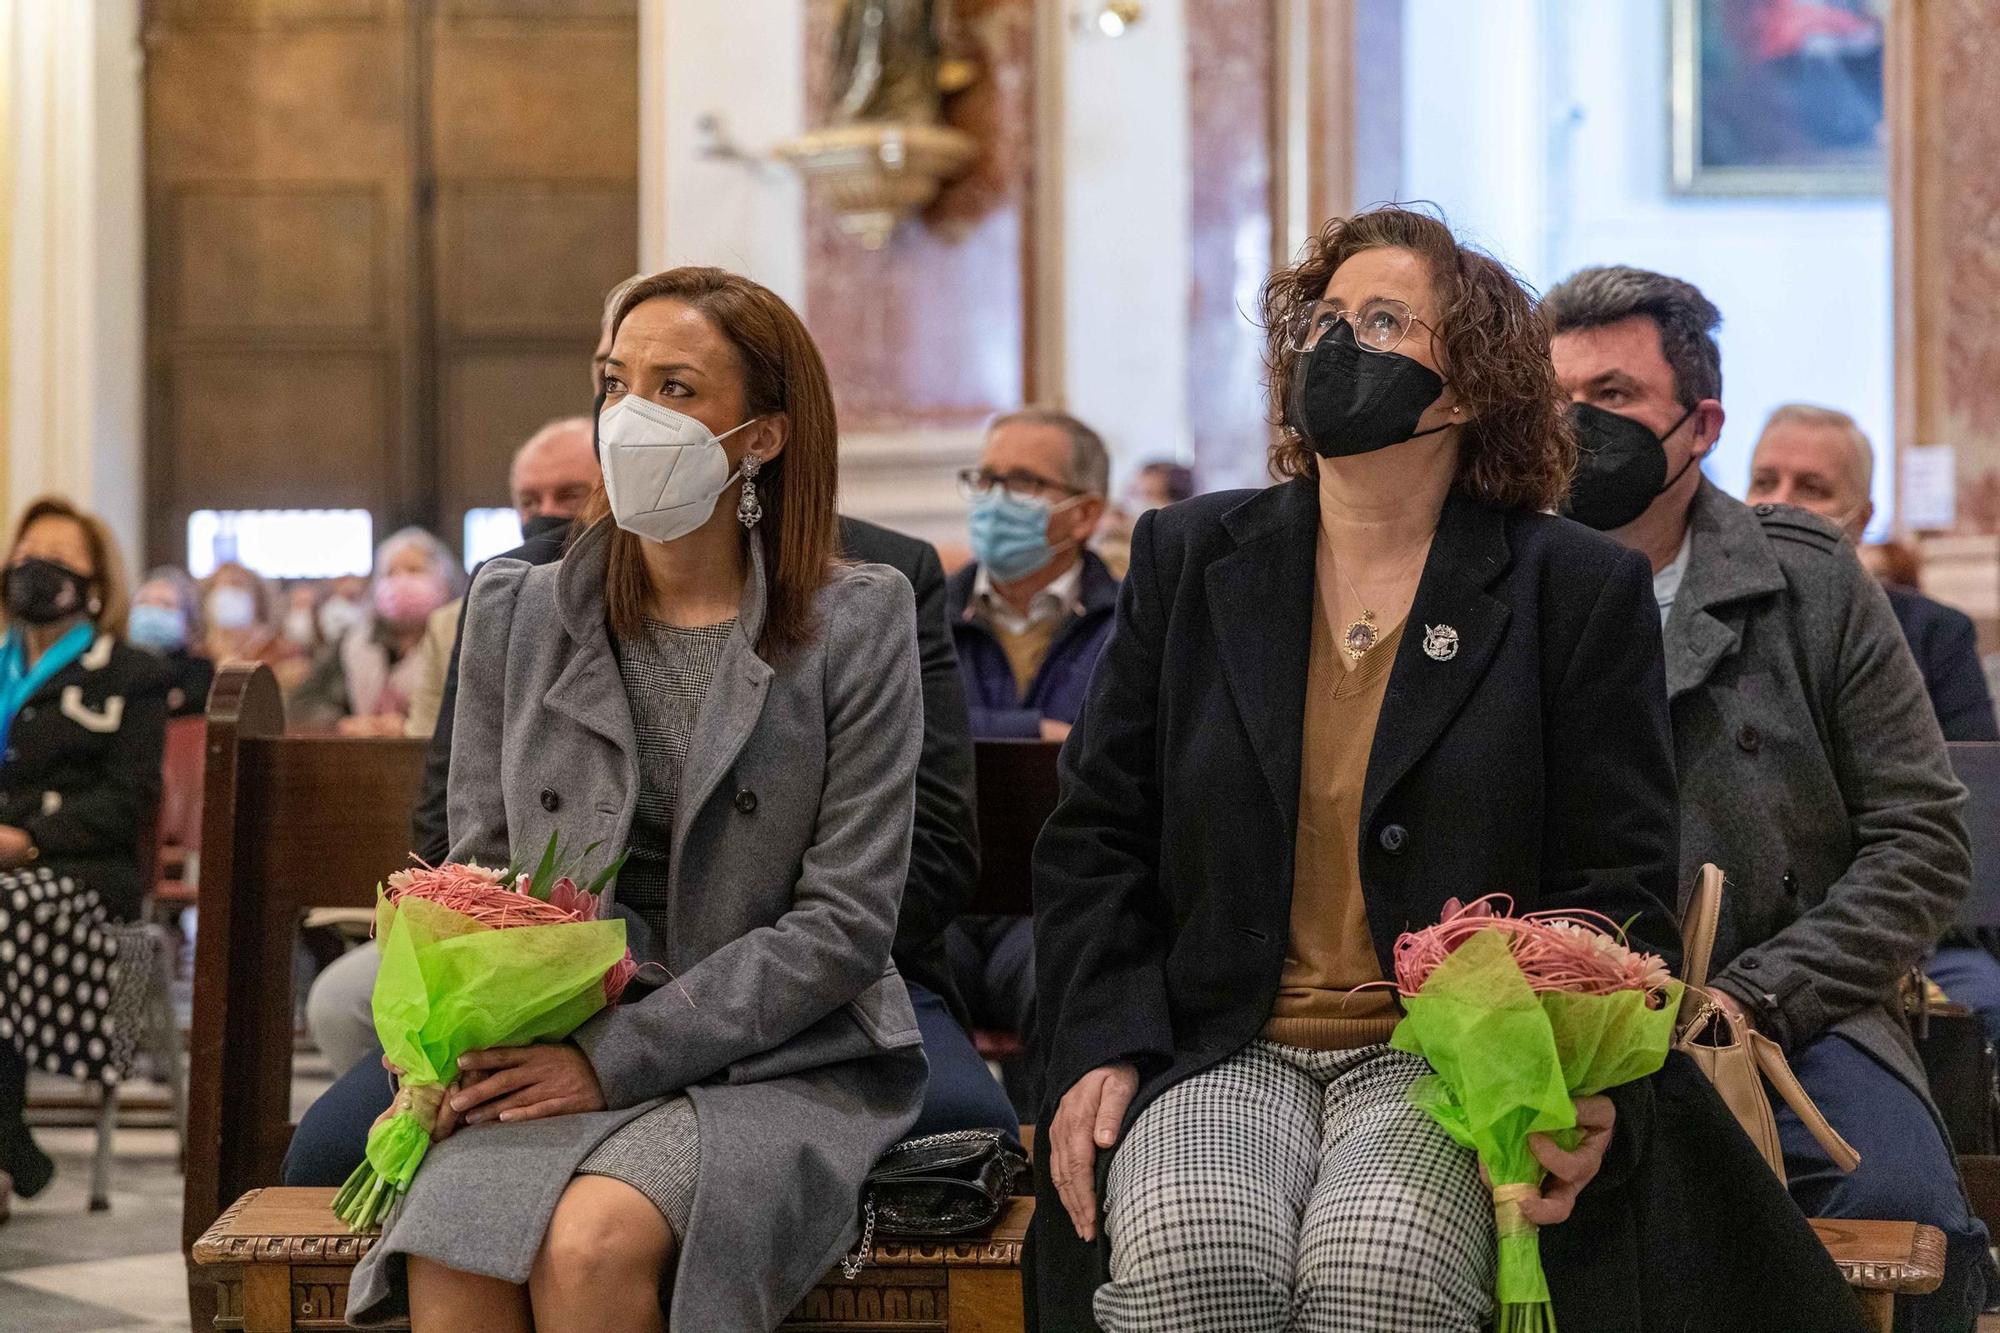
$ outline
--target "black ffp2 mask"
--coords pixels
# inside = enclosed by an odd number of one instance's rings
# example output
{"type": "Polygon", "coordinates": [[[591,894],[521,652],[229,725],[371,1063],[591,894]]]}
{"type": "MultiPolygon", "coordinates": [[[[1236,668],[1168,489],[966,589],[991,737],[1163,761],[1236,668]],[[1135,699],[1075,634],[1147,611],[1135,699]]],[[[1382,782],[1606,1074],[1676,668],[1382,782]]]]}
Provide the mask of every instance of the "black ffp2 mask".
{"type": "Polygon", "coordinates": [[[10,618],[37,626],[55,623],[86,610],[89,579],[62,564],[37,558],[27,558],[5,571],[5,602],[10,618]]]}
{"type": "Polygon", "coordinates": [[[1569,412],[1578,437],[1580,465],[1562,515],[1602,532],[1621,528],[1641,517],[1656,497],[1675,483],[1696,460],[1693,456],[1670,480],[1667,475],[1667,459],[1664,443],[1694,414],[1691,407],[1660,436],[1635,419],[1581,402],[1572,402],[1569,412]]]}
{"type": "Polygon", "coordinates": [[[1423,412],[1442,395],[1445,385],[1438,373],[1399,353],[1363,350],[1356,341],[1352,327],[1342,318],[1305,353],[1295,368],[1284,420],[1319,456],[1331,458],[1364,454],[1444,429],[1451,423],[1423,431],[1416,429],[1423,412]]]}

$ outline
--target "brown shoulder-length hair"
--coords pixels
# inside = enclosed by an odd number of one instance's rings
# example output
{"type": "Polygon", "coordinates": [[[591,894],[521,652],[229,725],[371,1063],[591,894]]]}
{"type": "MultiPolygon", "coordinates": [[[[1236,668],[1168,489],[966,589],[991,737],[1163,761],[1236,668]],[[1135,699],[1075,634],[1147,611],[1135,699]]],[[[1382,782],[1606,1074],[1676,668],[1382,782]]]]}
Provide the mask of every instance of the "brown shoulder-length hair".
{"type": "Polygon", "coordinates": [[[1301,358],[1287,346],[1296,322],[1320,300],[1333,273],[1353,254],[1389,246],[1413,252],[1427,263],[1437,306],[1428,321],[1435,327],[1441,372],[1471,417],[1461,428],[1460,486],[1476,498],[1499,507],[1553,509],[1565,499],[1576,464],[1576,444],[1550,357],[1550,339],[1529,292],[1506,267],[1486,253],[1460,243],[1438,217],[1399,206],[1384,206],[1328,222],[1305,246],[1293,266],[1277,271],[1265,282],[1261,304],[1272,421],[1282,429],[1270,452],[1272,472],[1282,478],[1316,475],[1317,456],[1303,439],[1284,425],[1284,410],[1301,358]]]}
{"type": "MultiPolygon", "coordinates": [[[[702,311],[737,351],[743,368],[746,408],[752,417],[785,413],[790,420],[786,446],[776,459],[765,465],[756,480],[763,516],[756,530],[765,561],[766,616],[760,647],[773,658],[807,642],[815,631],[814,600],[834,568],[837,549],[837,425],[829,379],[820,353],[800,318],[780,297],[756,282],[718,268],[689,266],[664,271],[631,283],[613,309],[609,322],[613,335],[629,313],[643,302],[666,297],[702,311]]],[[[640,538],[620,528],[612,534],[606,588],[608,620],[616,634],[637,634],[649,599],[650,584],[640,538]]],[[[574,528],[579,533],[612,516],[601,480],[574,528]]]]}
{"type": "Polygon", "coordinates": [[[98,609],[90,618],[98,630],[123,640],[129,611],[129,592],[126,570],[114,536],[104,520],[61,496],[47,495],[30,502],[16,523],[6,554],[9,565],[31,525],[44,518],[58,518],[75,523],[82,531],[95,568],[95,575],[90,584],[90,594],[98,601],[98,609]]]}

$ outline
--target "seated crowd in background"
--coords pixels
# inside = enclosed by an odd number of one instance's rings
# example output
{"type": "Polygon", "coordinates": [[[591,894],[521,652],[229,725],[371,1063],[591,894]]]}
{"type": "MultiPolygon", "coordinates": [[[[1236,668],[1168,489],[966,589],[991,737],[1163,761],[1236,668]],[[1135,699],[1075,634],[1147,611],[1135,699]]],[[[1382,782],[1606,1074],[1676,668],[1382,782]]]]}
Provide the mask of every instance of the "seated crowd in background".
{"type": "Polygon", "coordinates": [[[418,651],[432,614],[464,593],[465,571],[449,548],[429,533],[414,526],[395,532],[377,548],[364,616],[319,656],[310,675],[290,696],[287,715],[306,725],[330,726],[348,735],[402,735],[411,702],[423,678],[424,658],[418,651]]]}
{"type": "MultiPolygon", "coordinates": [[[[1850,1327],[1805,1215],[1920,1220],[1948,1238],[1944,1285],[1902,1304],[1911,1330],[1971,1330],[1994,1274],[1900,1013],[1899,980],[1918,962],[2000,1034],[2000,962],[1950,928],[1970,878],[1966,829],[1943,741],[2000,737],[1969,619],[1853,558],[1869,522],[1873,449],[1845,413],[1793,403],[1764,423],[1745,505],[1701,472],[1724,427],[1716,310],[1691,284],[1631,267],[1585,269],[1534,304],[1507,272],[1424,215],[1390,208],[1332,222],[1265,290],[1276,487],[1197,498],[1185,467],[1148,463],[1114,510],[1104,441],[1075,417],[1033,408],[996,417],[963,486],[972,561],[947,577],[932,547],[833,512],[837,443],[825,370],[797,315],[755,282],[705,268],[632,278],[609,294],[592,374],[600,414],[551,421],[518,449],[508,479],[525,543],[467,580],[448,547],[414,527],[382,542],[369,577],[280,586],[233,562],[201,582],[156,568],[130,597],[104,524],[58,500],[29,507],[7,548],[0,696],[0,1208],[51,1174],[22,1117],[28,1071],[96,1078],[118,1058],[111,925],[139,911],[166,715],[200,713],[218,663],[256,660],[278,672],[299,728],[431,737],[411,841],[422,858],[521,859],[551,834],[630,850],[616,893],[638,957],[667,969],[565,1043],[468,1057],[430,1163],[355,1278],[349,1310],[430,1330],[523,1328],[583,1316],[624,1328],[771,1327],[847,1246],[866,1169],[901,1134],[1039,1125],[1029,1299],[1045,1328],[1477,1329],[1492,1316],[1493,1206],[1469,1156],[1407,1102],[1422,1063],[1384,1045],[1397,1010],[1381,983],[1401,923],[1436,920],[1444,897],[1508,891],[1520,907],[1592,907],[1671,957],[1675,896],[1705,861],[1730,874],[1714,984],[1726,1004],[1774,1040],[1863,1165],[1843,1175],[1789,1107],[1777,1107],[1792,1202],[1688,1063],[1577,1106],[1585,1137],[1530,1201],[1566,1326],[1850,1327]],[[1036,851],[1034,918],[964,916],[976,877],[972,739],[1065,740],[1063,798],[1036,851]],[[1005,1094],[971,1045],[973,1026],[1018,1032],[1033,1056],[1005,1094]],[[1646,1237],[1676,1236],[1674,1265],[1639,1262],[1646,1237]],[[699,1226],[701,1197],[729,1200],[727,1222],[699,1226]]],[[[338,1185],[392,1096],[368,1008],[380,954],[363,944],[313,983],[308,1025],[339,1077],[298,1126],[286,1182],[338,1185]]]]}

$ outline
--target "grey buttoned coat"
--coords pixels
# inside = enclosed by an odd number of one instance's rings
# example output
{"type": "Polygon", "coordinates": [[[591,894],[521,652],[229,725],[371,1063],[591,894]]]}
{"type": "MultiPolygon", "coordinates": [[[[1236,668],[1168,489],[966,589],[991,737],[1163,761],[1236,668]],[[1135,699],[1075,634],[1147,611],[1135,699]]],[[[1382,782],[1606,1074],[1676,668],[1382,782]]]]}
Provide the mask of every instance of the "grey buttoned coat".
{"type": "MultiPolygon", "coordinates": [[[[687,1092],[698,1114],[699,1182],[669,1311],[676,1330],[770,1330],[855,1240],[862,1180],[878,1154],[906,1132],[919,1111],[926,1070],[909,998],[889,958],[909,852],[922,719],[912,589],[895,570],[869,565],[840,569],[818,596],[815,639],[771,662],[757,648],[764,615],[762,565],[754,543],[741,613],[701,706],[686,761],[673,831],[669,929],[661,939],[625,912],[636,957],[661,963],[673,980],[590,1021],[574,1038],[594,1064],[609,1110],[462,1130],[432,1149],[399,1213],[354,1275],[349,1318],[360,1325],[385,1322],[405,1308],[404,1259],[419,1254],[454,1268],[524,1283],[557,1201],[579,1164],[610,1132],[674,1093],[687,1092]]],[[[604,583],[611,528],[601,523],[554,566],[495,560],[477,580],[466,616],[448,801],[453,857],[497,865],[536,855],[556,829],[570,845],[624,846],[639,791],[632,715],[606,629],[604,583]]]]}
{"type": "Polygon", "coordinates": [[[1715,983],[1754,1009],[1759,1027],[1789,1049],[1832,1031],[1848,1037],[1922,1093],[1924,1077],[1895,1005],[1896,984],[1935,946],[1969,888],[1970,854],[1961,812],[1965,792],[1954,777],[1924,684],[1888,601],[1831,522],[1787,506],[1745,507],[1705,481],[1691,506],[1691,555],[1663,634],[1682,809],[1682,884],[1706,861],[1720,865],[1730,881],[1715,951],[1715,983]]]}

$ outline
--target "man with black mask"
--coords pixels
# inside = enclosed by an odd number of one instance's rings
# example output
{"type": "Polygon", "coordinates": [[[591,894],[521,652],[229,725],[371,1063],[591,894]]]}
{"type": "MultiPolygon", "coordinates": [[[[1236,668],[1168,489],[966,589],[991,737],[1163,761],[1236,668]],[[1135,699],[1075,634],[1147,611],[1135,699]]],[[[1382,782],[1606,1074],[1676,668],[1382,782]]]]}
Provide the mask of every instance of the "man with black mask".
{"type": "Polygon", "coordinates": [[[1811,1216],[1918,1220],[1946,1233],[1947,1278],[1935,1294],[1906,1301],[1897,1328],[1972,1331],[1985,1298],[1987,1231],[1971,1216],[1916,1054],[1898,1013],[1898,986],[1952,922],[1970,878],[1962,799],[1919,673],[1886,598],[1829,520],[1788,506],[1735,502],[1700,473],[1724,423],[1715,307],[1691,284],[1640,269],[1584,269],[1546,295],[1553,356],[1583,451],[1567,513],[1650,557],[1655,573],[1681,798],[1683,885],[1704,862],[1719,864],[1731,880],[1715,947],[1713,983],[1723,1002],[1784,1048],[1797,1075],[1835,1129],[1860,1152],[1861,1166],[1844,1176],[1786,1106],[1776,1108],[1793,1198],[1811,1216]]]}

